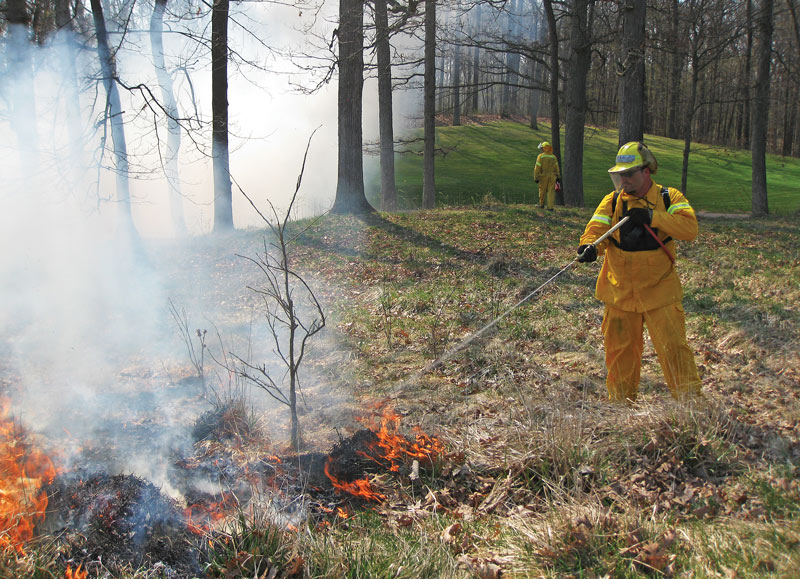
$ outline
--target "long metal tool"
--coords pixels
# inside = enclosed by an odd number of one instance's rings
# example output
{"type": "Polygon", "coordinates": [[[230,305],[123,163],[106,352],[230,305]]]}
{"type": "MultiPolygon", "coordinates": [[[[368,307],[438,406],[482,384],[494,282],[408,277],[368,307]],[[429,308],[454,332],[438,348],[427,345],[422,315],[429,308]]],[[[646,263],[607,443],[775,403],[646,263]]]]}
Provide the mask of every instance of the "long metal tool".
{"type": "MultiPolygon", "coordinates": [[[[478,338],[482,336],[506,317],[530,299],[576,263],[584,255],[581,254],[538,287],[479,330],[468,336],[433,362],[427,365],[420,373],[425,373],[433,370],[478,338]]],[[[625,216],[605,233],[590,245],[594,247],[611,235],[627,221],[629,217],[625,216]]]]}

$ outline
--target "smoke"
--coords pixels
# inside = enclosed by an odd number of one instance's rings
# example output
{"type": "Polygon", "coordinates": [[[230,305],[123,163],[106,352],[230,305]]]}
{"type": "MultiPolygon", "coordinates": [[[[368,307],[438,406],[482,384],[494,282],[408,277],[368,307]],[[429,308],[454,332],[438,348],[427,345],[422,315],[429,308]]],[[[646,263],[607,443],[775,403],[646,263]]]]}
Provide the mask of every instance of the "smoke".
{"type": "MultiPolygon", "coordinates": [[[[192,421],[209,406],[198,397],[197,383],[180,381],[187,363],[186,346],[167,307],[170,299],[188,312],[188,329],[206,328],[218,354],[228,347],[255,360],[274,360],[269,332],[246,286],[214,285],[227,271],[249,266],[233,254],[240,249],[200,236],[186,242],[186,247],[209,244],[208,263],[186,263],[181,244],[165,245],[174,233],[161,157],[166,137],[166,120],[157,106],[148,105],[141,91],[121,91],[131,171],[131,209],[136,230],[146,239],[144,253],[127,237],[118,201],[110,135],[105,135],[105,92],[97,81],[97,56],[89,48],[73,52],[78,39],[62,39],[44,48],[19,42],[25,74],[11,67],[6,71],[0,101],[0,205],[0,347],[0,385],[12,395],[14,413],[25,424],[46,435],[66,468],[92,461],[111,472],[136,472],[169,490],[169,459],[189,446],[192,421]],[[20,117],[19,103],[33,93],[35,116],[20,117]],[[177,269],[190,272],[176,279],[177,269]]],[[[298,216],[319,215],[332,205],[336,186],[336,79],[312,95],[299,95],[294,89],[301,81],[285,62],[277,63],[257,40],[296,51],[306,50],[303,17],[289,7],[243,4],[240,9],[251,11],[251,33],[230,38],[240,52],[264,67],[230,66],[231,169],[234,182],[234,215],[237,228],[264,226],[240,189],[267,215],[269,200],[281,210],[293,193],[309,138],[314,131],[299,197],[298,216]]],[[[179,170],[186,227],[192,235],[207,233],[213,221],[213,172],[209,161],[210,135],[208,131],[182,135],[179,170]]],[[[210,120],[210,75],[207,55],[193,59],[191,41],[176,33],[165,38],[181,117],[198,112],[204,121],[210,120]],[[178,66],[193,66],[190,76],[178,73],[178,66]]],[[[146,36],[131,29],[116,55],[118,74],[128,86],[146,85],[159,94],[146,36]]],[[[364,93],[365,141],[377,140],[377,88],[368,80],[364,93]]],[[[396,136],[418,101],[410,92],[395,97],[396,136]]],[[[335,25],[331,5],[318,15],[320,38],[329,38],[335,25]]],[[[376,180],[377,157],[366,161],[366,181],[376,180]]],[[[251,255],[260,247],[258,239],[242,252],[251,255]]],[[[122,37],[112,33],[112,45],[122,37]]]]}

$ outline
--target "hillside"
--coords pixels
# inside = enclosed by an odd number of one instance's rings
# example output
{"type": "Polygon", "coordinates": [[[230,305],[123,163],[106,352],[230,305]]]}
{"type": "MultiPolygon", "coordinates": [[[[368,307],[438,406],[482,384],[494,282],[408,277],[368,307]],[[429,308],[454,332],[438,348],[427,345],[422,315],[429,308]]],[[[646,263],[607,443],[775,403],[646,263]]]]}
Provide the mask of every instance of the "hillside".
{"type": "MultiPolygon", "coordinates": [[[[541,121],[538,131],[533,131],[523,122],[504,121],[483,117],[466,121],[462,127],[437,126],[436,177],[437,205],[456,206],[478,203],[488,196],[505,203],[534,203],[538,198],[531,178],[539,142],[550,139],[550,125],[541,121]]],[[[749,150],[735,150],[694,143],[690,154],[686,194],[698,210],[725,213],[749,213],[751,206],[751,154],[749,150]]],[[[594,207],[612,188],[607,172],[617,151],[617,132],[587,126],[584,147],[584,198],[586,207],[594,207]]],[[[768,155],[767,164],[770,213],[786,215],[800,211],[800,159],[768,155]]],[[[680,188],[683,151],[683,141],[648,135],[644,138],[659,160],[658,183],[680,188]]],[[[417,208],[421,206],[422,184],[422,155],[398,155],[396,163],[398,191],[402,208],[417,208]]],[[[368,197],[378,208],[380,183],[377,156],[367,162],[368,197]]]]}

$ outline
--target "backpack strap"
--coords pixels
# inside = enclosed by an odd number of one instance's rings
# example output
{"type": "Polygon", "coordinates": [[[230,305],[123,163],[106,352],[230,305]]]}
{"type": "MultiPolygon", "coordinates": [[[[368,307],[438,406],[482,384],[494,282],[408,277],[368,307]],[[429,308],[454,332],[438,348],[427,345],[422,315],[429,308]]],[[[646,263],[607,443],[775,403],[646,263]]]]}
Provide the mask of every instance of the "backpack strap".
{"type": "MultiPolygon", "coordinates": [[[[664,186],[661,191],[664,204],[666,210],[668,210],[671,204],[671,201],[668,187],[664,186]]],[[[614,216],[617,202],[620,192],[615,190],[612,200],[611,207],[611,215],[614,216]]]]}

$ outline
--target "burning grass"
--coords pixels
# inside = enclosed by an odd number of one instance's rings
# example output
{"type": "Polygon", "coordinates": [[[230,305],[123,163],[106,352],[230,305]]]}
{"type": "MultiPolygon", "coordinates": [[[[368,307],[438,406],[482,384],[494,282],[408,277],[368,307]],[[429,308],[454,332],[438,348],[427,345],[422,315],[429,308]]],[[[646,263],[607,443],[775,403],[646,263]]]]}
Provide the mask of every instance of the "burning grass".
{"type": "MultiPolygon", "coordinates": [[[[541,296],[509,316],[488,335],[425,375],[418,371],[535,287],[573,257],[575,241],[591,211],[563,209],[549,215],[529,208],[495,205],[489,210],[454,210],[357,218],[335,216],[315,224],[297,240],[297,262],[328,284],[322,291],[340,338],[336,351],[314,350],[308,361],[313,376],[355,396],[352,406],[368,416],[360,422],[346,419],[308,391],[301,421],[308,446],[301,454],[286,453],[258,428],[268,421],[244,413],[246,405],[221,405],[198,415],[191,452],[174,458],[183,503],[173,506],[134,476],[115,483],[153,498],[195,550],[201,573],[215,577],[290,576],[302,577],[381,576],[401,577],[660,576],[790,575],[800,564],[798,542],[800,455],[798,368],[800,324],[797,260],[790,257],[800,238],[800,226],[790,220],[702,222],[699,241],[679,247],[689,335],[703,374],[706,402],[686,408],[669,399],[654,353],[646,347],[640,401],[631,409],[606,402],[600,327],[601,306],[591,298],[597,268],[586,265],[566,273],[541,296]],[[191,493],[192,482],[214,478],[216,485],[191,493]]],[[[24,555],[11,548],[2,563],[60,579],[67,567],[101,577],[105,569],[83,551],[92,528],[112,532],[99,522],[73,534],[77,550],[54,551],[33,539],[24,555]]],[[[119,577],[157,577],[158,557],[170,562],[168,550],[156,556],[119,558],[119,577]]],[[[84,488],[84,513],[103,513],[102,502],[84,488]]],[[[189,577],[188,568],[161,562],[162,576],[189,577]]],[[[113,475],[85,475],[83,484],[113,484],[113,475]]],[[[248,285],[228,272],[218,284],[248,285]]],[[[137,513],[133,492],[129,501],[114,508],[137,513]]],[[[117,529],[136,535],[136,525],[117,529]]]]}

